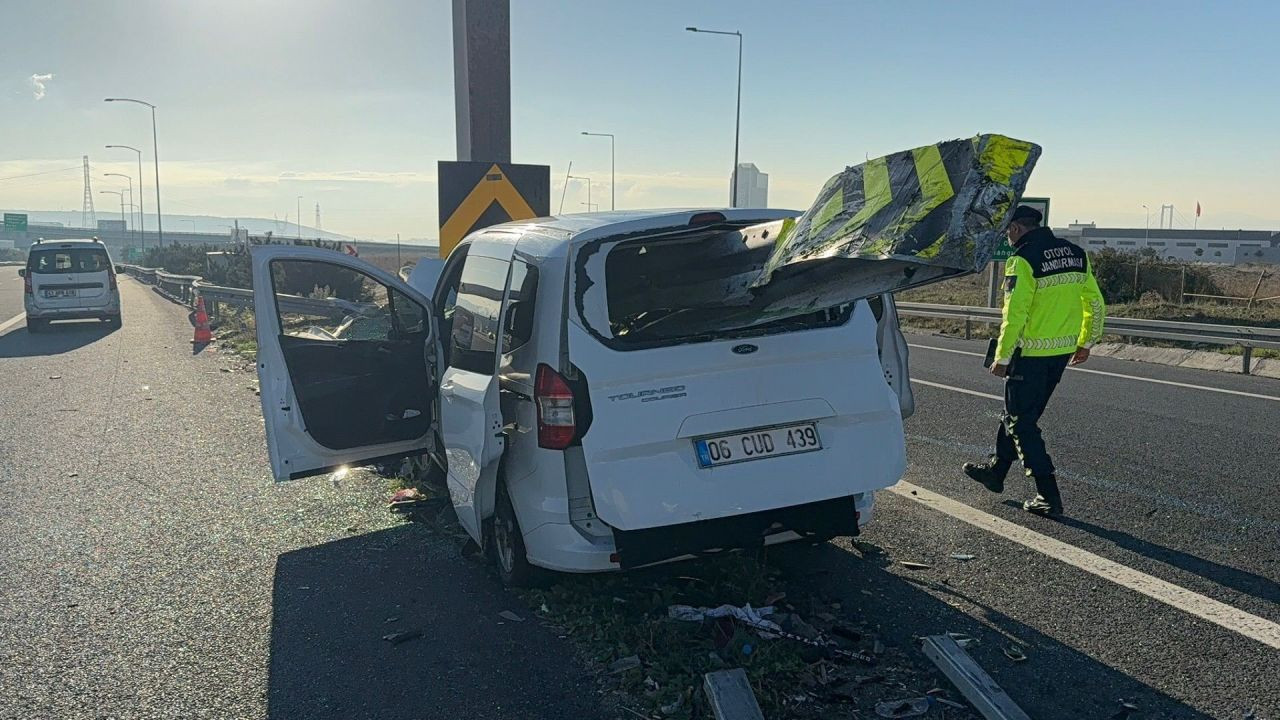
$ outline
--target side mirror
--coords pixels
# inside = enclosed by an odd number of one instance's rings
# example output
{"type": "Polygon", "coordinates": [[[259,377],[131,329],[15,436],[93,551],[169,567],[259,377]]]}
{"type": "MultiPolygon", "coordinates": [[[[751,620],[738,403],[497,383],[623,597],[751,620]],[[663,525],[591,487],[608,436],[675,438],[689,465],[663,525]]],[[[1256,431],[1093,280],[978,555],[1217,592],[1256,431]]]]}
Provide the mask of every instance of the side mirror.
{"type": "Polygon", "coordinates": [[[26,277],[27,271],[25,268],[20,268],[18,271],[19,277],[26,277]]]}
{"type": "Polygon", "coordinates": [[[124,274],[125,272],[125,268],[121,265],[115,265],[114,267],[116,274],[124,274]]]}

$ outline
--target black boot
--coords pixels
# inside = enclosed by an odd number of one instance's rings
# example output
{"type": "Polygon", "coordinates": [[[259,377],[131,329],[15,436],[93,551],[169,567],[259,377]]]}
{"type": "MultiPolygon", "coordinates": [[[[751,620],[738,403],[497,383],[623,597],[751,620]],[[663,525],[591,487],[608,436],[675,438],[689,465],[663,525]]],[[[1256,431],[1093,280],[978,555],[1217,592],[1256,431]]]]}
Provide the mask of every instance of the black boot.
{"type": "Polygon", "coordinates": [[[1055,475],[1050,474],[1043,478],[1033,477],[1038,493],[1035,498],[1024,502],[1023,507],[1027,512],[1044,516],[1060,516],[1063,512],[1063,505],[1057,484],[1055,475]]]}
{"type": "Polygon", "coordinates": [[[1004,488],[1004,481],[1010,466],[993,458],[984,463],[964,463],[963,472],[972,479],[982,484],[985,488],[994,493],[1002,493],[1004,488]]]}

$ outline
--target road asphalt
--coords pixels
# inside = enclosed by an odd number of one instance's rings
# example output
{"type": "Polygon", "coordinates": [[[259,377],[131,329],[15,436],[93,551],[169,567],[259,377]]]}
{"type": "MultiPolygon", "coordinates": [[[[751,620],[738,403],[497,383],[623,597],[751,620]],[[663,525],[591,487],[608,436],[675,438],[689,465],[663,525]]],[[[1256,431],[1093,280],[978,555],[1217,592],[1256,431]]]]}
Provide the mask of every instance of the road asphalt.
{"type": "MultiPolygon", "coordinates": [[[[269,478],[253,371],[211,347],[193,353],[188,313],[129,278],[121,280],[125,325],[116,331],[91,322],[54,326],[49,333],[30,337],[19,323],[0,333],[0,409],[0,682],[0,718],[614,718],[567,642],[537,622],[504,621],[502,611],[528,612],[480,563],[459,556],[456,542],[386,513],[387,482],[364,472],[276,485],[269,478]],[[397,632],[411,637],[398,645],[382,639],[397,632]]],[[[960,475],[959,464],[986,455],[1000,412],[1001,382],[980,368],[981,343],[910,334],[917,412],[907,423],[910,486],[1129,570],[1112,580],[938,510],[905,488],[880,494],[874,520],[857,540],[779,550],[773,558],[801,585],[872,625],[898,650],[918,654],[918,636],[961,631],[978,639],[970,654],[1036,719],[1280,718],[1280,650],[1188,609],[1220,602],[1271,627],[1280,622],[1280,511],[1276,507],[1280,381],[1099,359],[1067,374],[1042,423],[1060,474],[1068,515],[1056,521],[1026,515],[1018,504],[1032,492],[1029,482],[1012,474],[1004,495],[993,495],[960,475]],[[1135,577],[1176,585],[1184,597],[1171,605],[1134,590],[1135,577]],[[1027,656],[1018,662],[1005,653],[1013,644],[1027,656]]],[[[0,324],[21,312],[21,284],[13,268],[0,268],[0,324]]]]}
{"type": "Polygon", "coordinates": [[[275,484],[270,477],[252,371],[222,372],[237,364],[208,347],[194,355],[187,312],[130,279],[121,279],[124,326],[115,332],[94,322],[58,324],[33,337],[19,323],[0,336],[0,405],[5,415],[0,439],[0,718],[200,718],[341,719],[614,717],[601,711],[598,692],[566,642],[536,622],[505,622],[499,612],[524,609],[479,563],[459,557],[456,543],[386,512],[387,481],[356,471],[344,478],[275,484]],[[382,638],[395,633],[421,634],[397,645],[382,638]]]}

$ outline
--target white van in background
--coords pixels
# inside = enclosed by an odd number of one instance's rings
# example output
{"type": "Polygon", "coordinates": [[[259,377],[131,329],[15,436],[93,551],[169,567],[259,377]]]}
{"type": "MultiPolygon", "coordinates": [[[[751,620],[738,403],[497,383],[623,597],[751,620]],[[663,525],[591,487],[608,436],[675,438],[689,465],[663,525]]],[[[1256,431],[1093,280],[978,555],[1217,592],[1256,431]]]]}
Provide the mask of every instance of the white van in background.
{"type": "Polygon", "coordinates": [[[768,256],[772,240],[746,237],[751,262],[736,268],[706,251],[730,232],[795,215],[782,210],[606,212],[512,223],[474,232],[441,265],[426,263],[405,282],[353,257],[312,248],[268,245],[252,248],[262,402],[273,474],[281,481],[426,452],[443,468],[458,520],[476,542],[493,551],[505,582],[520,583],[537,567],[572,572],[619,570],[723,550],[855,534],[871,517],[875,491],[896,484],[906,466],[902,418],[912,410],[906,351],[891,295],[719,330],[743,312],[708,301],[719,282],[768,256]],[[350,324],[353,314],[371,331],[353,337],[313,330],[350,324]]]}
{"type": "Polygon", "coordinates": [[[96,239],[59,241],[39,241],[29,247],[27,266],[19,271],[24,280],[24,303],[28,333],[41,332],[52,320],[97,319],[118,325],[121,321],[121,306],[115,268],[104,244],[96,239]]]}

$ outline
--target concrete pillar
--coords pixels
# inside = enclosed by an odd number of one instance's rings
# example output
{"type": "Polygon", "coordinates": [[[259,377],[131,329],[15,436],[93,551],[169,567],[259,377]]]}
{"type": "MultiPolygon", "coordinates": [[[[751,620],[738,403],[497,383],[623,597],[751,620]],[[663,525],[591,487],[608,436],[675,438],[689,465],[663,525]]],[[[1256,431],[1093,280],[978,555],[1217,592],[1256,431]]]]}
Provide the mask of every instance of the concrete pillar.
{"type": "Polygon", "coordinates": [[[511,162],[510,57],[510,13],[509,0],[453,0],[453,22],[457,161],[511,162]]]}

